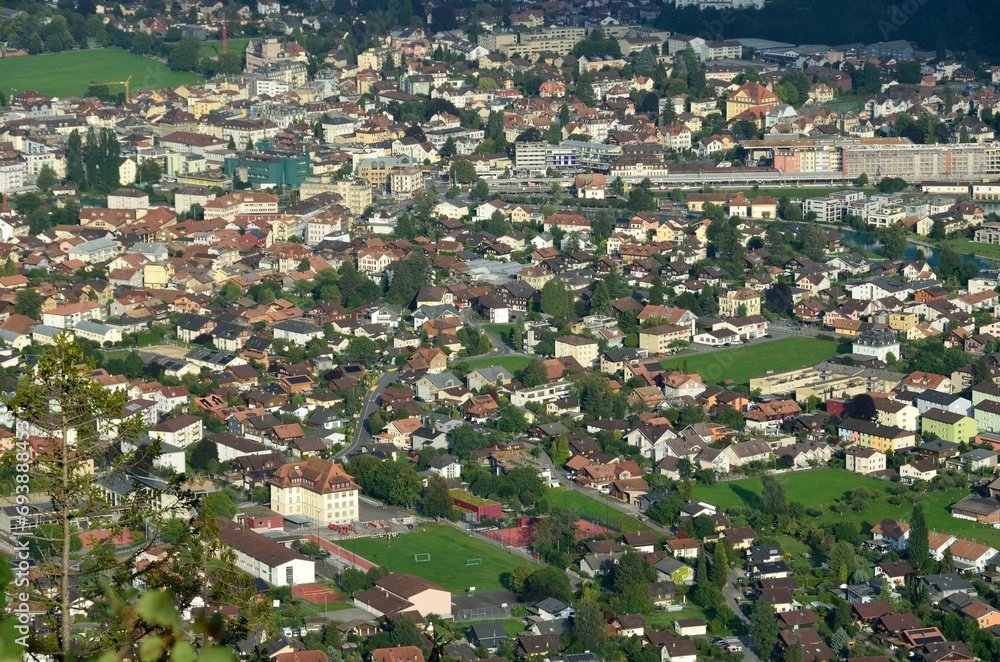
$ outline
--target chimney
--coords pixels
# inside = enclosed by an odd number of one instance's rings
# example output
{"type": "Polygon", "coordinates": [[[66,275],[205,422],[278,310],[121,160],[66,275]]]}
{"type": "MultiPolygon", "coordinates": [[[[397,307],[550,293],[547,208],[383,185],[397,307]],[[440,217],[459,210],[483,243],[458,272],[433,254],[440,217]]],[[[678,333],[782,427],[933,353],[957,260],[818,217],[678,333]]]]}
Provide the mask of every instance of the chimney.
{"type": "Polygon", "coordinates": [[[2,201],[2,208],[0,208],[0,213],[6,215],[10,213],[9,206],[8,197],[6,193],[4,193],[2,201]]]}

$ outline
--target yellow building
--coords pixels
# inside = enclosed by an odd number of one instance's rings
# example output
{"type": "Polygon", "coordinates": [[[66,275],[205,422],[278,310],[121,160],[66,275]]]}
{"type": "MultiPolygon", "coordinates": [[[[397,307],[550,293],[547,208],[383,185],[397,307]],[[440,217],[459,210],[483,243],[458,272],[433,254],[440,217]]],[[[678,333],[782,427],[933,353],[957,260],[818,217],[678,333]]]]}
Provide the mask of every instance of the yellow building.
{"type": "Polygon", "coordinates": [[[555,358],[570,357],[575,359],[581,366],[588,367],[592,366],[597,362],[599,354],[599,346],[597,342],[593,340],[577,336],[565,336],[555,339],[555,358]]]}
{"type": "Polygon", "coordinates": [[[358,499],[359,487],[340,465],[312,455],[306,460],[283,465],[277,469],[269,481],[271,492],[270,508],[284,516],[294,515],[304,517],[321,524],[338,523],[348,523],[358,519],[358,499]]]}
{"type": "Polygon", "coordinates": [[[727,291],[720,300],[720,315],[724,317],[732,317],[760,315],[761,298],[758,292],[749,288],[741,288],[727,291]],[[740,311],[741,306],[745,307],[745,313],[740,311]]]}

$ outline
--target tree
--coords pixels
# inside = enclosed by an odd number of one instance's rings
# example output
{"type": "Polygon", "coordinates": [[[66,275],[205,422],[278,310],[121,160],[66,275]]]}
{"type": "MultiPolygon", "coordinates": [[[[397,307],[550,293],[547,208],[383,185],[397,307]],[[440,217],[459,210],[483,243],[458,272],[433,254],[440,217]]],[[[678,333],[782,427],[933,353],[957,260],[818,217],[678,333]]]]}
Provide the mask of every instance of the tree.
{"type": "Polygon", "coordinates": [[[452,137],[448,137],[444,144],[443,144],[439,154],[442,158],[446,158],[454,156],[457,152],[456,143],[452,137]]]}
{"type": "Polygon", "coordinates": [[[651,276],[652,282],[649,294],[649,305],[662,305],[664,300],[664,289],[659,270],[654,270],[651,276]]]}
{"type": "Polygon", "coordinates": [[[512,405],[507,405],[502,411],[497,421],[497,429],[507,433],[521,434],[527,431],[529,426],[527,419],[524,414],[519,408],[512,405]]]}
{"type": "Polygon", "coordinates": [[[850,406],[850,414],[852,418],[868,421],[874,421],[877,416],[877,411],[876,406],[872,397],[865,392],[854,397],[850,406]]]}
{"type": "Polygon", "coordinates": [[[74,129],[70,134],[67,145],[67,179],[81,189],[86,189],[86,176],[83,161],[82,143],[80,134],[78,130],[74,129]]]}
{"type": "Polygon", "coordinates": [[[914,507],[911,520],[909,542],[909,564],[918,572],[925,568],[929,560],[929,534],[923,504],[918,501],[914,507]]]}
{"type": "Polygon", "coordinates": [[[727,553],[721,539],[716,543],[709,575],[710,580],[715,587],[721,590],[728,583],[729,563],[727,553]]]}
{"type": "Polygon", "coordinates": [[[552,279],[545,283],[542,289],[540,307],[543,312],[556,318],[566,318],[571,316],[573,308],[572,302],[573,296],[564,283],[560,280],[552,279]]]}
{"type": "Polygon", "coordinates": [[[837,655],[845,655],[849,652],[850,636],[846,630],[841,627],[834,631],[831,636],[829,641],[831,650],[837,655]]]}
{"type": "Polygon", "coordinates": [[[654,582],[656,578],[656,572],[649,562],[633,550],[628,550],[620,559],[613,572],[613,587],[616,592],[622,592],[629,584],[648,584],[654,582]]]}
{"type": "Polygon", "coordinates": [[[370,338],[354,337],[348,343],[346,355],[349,361],[359,361],[369,363],[377,360],[379,355],[377,345],[370,338]]]}
{"type": "Polygon", "coordinates": [[[167,60],[168,67],[175,71],[192,71],[198,68],[201,57],[201,44],[199,40],[191,35],[183,38],[170,50],[167,60]]]}
{"type": "MultiPolygon", "coordinates": [[[[71,648],[77,644],[71,638],[71,608],[74,583],[87,599],[97,600],[104,591],[96,585],[99,576],[113,577],[134,567],[135,558],[159,537],[164,521],[178,514],[175,507],[162,508],[158,498],[150,499],[145,490],[133,490],[116,498],[114,520],[107,516],[113,508],[101,486],[104,482],[130,481],[134,456],[119,452],[123,443],[134,442],[142,426],[138,415],[111,425],[108,420],[119,419],[127,398],[126,393],[106,390],[90,376],[94,367],[84,356],[83,348],[64,333],[55,338],[55,346],[41,353],[31,377],[21,381],[13,395],[4,398],[4,403],[16,420],[30,424],[34,434],[48,440],[35,458],[33,493],[45,496],[51,505],[53,529],[44,539],[57,553],[36,559],[35,569],[59,588],[56,598],[32,595],[32,599],[41,601],[59,619],[58,640],[62,660],[76,654],[71,648]],[[75,520],[87,516],[93,524],[110,529],[112,539],[126,530],[142,531],[149,527],[146,542],[127,549],[98,545],[72,559],[75,520]],[[85,459],[94,461],[93,471],[85,471],[85,459]]],[[[192,506],[190,500],[181,497],[177,503],[184,508],[192,506]]],[[[15,492],[27,493],[26,484],[15,492]]]]}
{"type": "Polygon", "coordinates": [[[905,84],[918,85],[921,81],[921,64],[914,60],[905,60],[897,64],[897,78],[900,84],[905,84]]]}
{"type": "Polygon", "coordinates": [[[456,183],[465,184],[477,181],[479,178],[472,163],[466,159],[457,159],[452,164],[450,169],[451,177],[456,183]]]}
{"type": "Polygon", "coordinates": [[[798,640],[786,648],[783,659],[784,662],[803,662],[803,646],[800,640],[798,640]]]}
{"type": "Polygon", "coordinates": [[[906,247],[908,235],[908,229],[902,223],[896,222],[884,228],[879,229],[877,234],[878,240],[882,248],[882,253],[885,258],[890,260],[902,258],[906,247]]]}
{"type": "Polygon", "coordinates": [[[190,463],[193,468],[204,470],[208,469],[210,462],[218,462],[218,458],[217,447],[215,443],[207,438],[204,438],[192,448],[190,463]]]}
{"type": "Polygon", "coordinates": [[[515,566],[510,573],[510,589],[516,594],[520,595],[524,590],[525,584],[529,576],[532,574],[533,570],[527,566],[515,566]]]}
{"type": "Polygon", "coordinates": [[[941,280],[945,281],[954,276],[957,278],[961,272],[962,264],[962,256],[949,244],[946,243],[941,245],[941,251],[936,271],[941,280]]]}
{"type": "Polygon", "coordinates": [[[37,187],[46,191],[52,188],[57,183],[57,177],[55,172],[49,165],[43,165],[39,171],[35,181],[37,187]]]}
{"type": "Polygon", "coordinates": [[[773,475],[767,474],[762,479],[762,489],[761,498],[762,512],[768,517],[775,520],[787,511],[786,495],[784,485],[773,475]]]}
{"type": "Polygon", "coordinates": [[[532,602],[551,597],[571,604],[573,594],[567,573],[563,569],[553,566],[547,566],[533,572],[525,581],[524,588],[524,597],[532,602]]]}
{"type": "Polygon", "coordinates": [[[634,187],[629,191],[627,208],[633,212],[653,211],[657,209],[657,204],[655,199],[649,191],[641,187],[634,187]]]}
{"type": "Polygon", "coordinates": [[[594,600],[588,599],[578,600],[575,606],[573,622],[573,644],[575,649],[582,651],[596,651],[601,650],[608,640],[603,615],[602,609],[594,600]]]}
{"type": "Polygon", "coordinates": [[[611,297],[607,286],[604,281],[599,280],[595,288],[594,293],[590,301],[590,313],[593,315],[602,315],[606,316],[610,314],[611,310],[611,297]]]}
{"type": "Polygon", "coordinates": [[[589,107],[595,106],[597,102],[597,98],[594,89],[594,79],[593,74],[586,72],[578,75],[576,81],[575,89],[576,95],[580,101],[589,107]]]}
{"type": "Polygon", "coordinates": [[[774,608],[772,604],[766,600],[758,599],[755,604],[750,616],[750,633],[753,641],[757,645],[759,656],[762,660],[769,660],[777,643],[779,629],[774,608]]]}
{"type": "Polygon", "coordinates": [[[855,185],[858,187],[863,187],[867,186],[869,182],[869,176],[865,173],[861,173],[855,180],[855,185]]]}
{"type": "Polygon", "coordinates": [[[522,371],[520,375],[520,381],[524,386],[529,388],[543,384],[548,380],[548,374],[543,362],[538,359],[533,359],[522,371]]]}
{"type": "Polygon", "coordinates": [[[15,304],[13,309],[14,313],[28,317],[34,320],[40,320],[43,301],[43,297],[34,288],[21,288],[15,295],[15,304]]]}
{"type": "Polygon", "coordinates": [[[150,183],[159,181],[162,177],[162,168],[157,160],[149,158],[145,158],[140,164],[138,172],[138,178],[140,183],[150,183]]]}
{"type": "Polygon", "coordinates": [[[453,520],[455,512],[452,499],[449,493],[447,484],[443,478],[432,475],[423,491],[423,498],[420,504],[421,512],[428,517],[438,517],[453,520]]]}

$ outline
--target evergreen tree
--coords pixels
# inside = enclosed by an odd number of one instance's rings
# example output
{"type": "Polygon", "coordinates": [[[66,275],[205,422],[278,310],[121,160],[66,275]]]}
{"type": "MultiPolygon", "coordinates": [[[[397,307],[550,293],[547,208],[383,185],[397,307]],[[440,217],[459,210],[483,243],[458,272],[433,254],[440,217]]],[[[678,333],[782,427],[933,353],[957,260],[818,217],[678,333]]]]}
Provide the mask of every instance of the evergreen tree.
{"type": "Polygon", "coordinates": [[[116,189],[120,186],[120,172],[119,168],[120,156],[120,144],[116,134],[113,129],[106,129],[102,131],[101,143],[102,165],[103,163],[102,181],[104,188],[109,191],[116,189]]]}
{"type": "Polygon", "coordinates": [[[654,270],[651,277],[652,281],[652,286],[649,293],[649,304],[654,305],[662,305],[664,300],[664,290],[662,281],[659,270],[654,270]]]}
{"type": "Polygon", "coordinates": [[[779,630],[775,610],[772,604],[766,600],[758,599],[755,604],[750,616],[750,634],[758,649],[759,657],[763,660],[769,660],[777,643],[779,630]]]}
{"type": "Polygon", "coordinates": [[[762,482],[762,488],[761,501],[763,513],[773,521],[785,513],[787,509],[786,495],[784,485],[772,475],[768,474],[763,477],[762,482]]]}
{"type": "Polygon", "coordinates": [[[516,324],[511,335],[511,346],[515,351],[520,352],[524,350],[524,340],[525,326],[523,320],[519,320],[516,324]]]}
{"type": "Polygon", "coordinates": [[[572,300],[572,295],[564,284],[560,281],[554,279],[546,282],[542,289],[540,305],[542,312],[557,318],[565,318],[571,316],[572,310],[571,302],[572,300]]]}
{"type": "Polygon", "coordinates": [[[93,127],[89,127],[87,134],[86,142],[85,163],[86,184],[88,190],[97,190],[100,186],[100,179],[101,155],[96,132],[93,127]]]}
{"type": "Polygon", "coordinates": [[[914,507],[910,525],[909,548],[909,563],[918,573],[926,567],[929,559],[929,533],[922,503],[917,502],[914,507]]]}
{"type": "Polygon", "coordinates": [[[718,589],[723,589],[728,581],[729,563],[725,547],[720,539],[716,544],[709,574],[709,577],[713,585],[718,589]]]}
{"type": "Polygon", "coordinates": [[[237,148],[233,135],[230,135],[229,138],[227,145],[227,149],[233,151],[235,151],[237,148]]]}
{"type": "Polygon", "coordinates": [[[82,140],[78,130],[74,128],[69,137],[67,147],[67,179],[78,187],[78,189],[83,190],[87,188],[86,175],[83,159],[82,140]]]}
{"type": "Polygon", "coordinates": [[[576,602],[573,623],[573,640],[574,648],[584,651],[594,651],[601,650],[608,640],[601,608],[597,603],[590,599],[584,599],[576,602]]]}
{"type": "Polygon", "coordinates": [[[707,556],[705,550],[701,548],[698,555],[695,574],[695,589],[692,595],[692,600],[698,605],[705,608],[711,605],[714,588],[708,571],[707,556]]]}
{"type": "Polygon", "coordinates": [[[534,359],[523,369],[520,376],[520,380],[523,385],[530,388],[546,382],[548,378],[546,368],[540,359],[534,359]]]}
{"type": "Polygon", "coordinates": [[[598,281],[593,295],[590,301],[590,313],[596,315],[609,315],[611,310],[611,297],[607,286],[604,281],[598,281]]]}

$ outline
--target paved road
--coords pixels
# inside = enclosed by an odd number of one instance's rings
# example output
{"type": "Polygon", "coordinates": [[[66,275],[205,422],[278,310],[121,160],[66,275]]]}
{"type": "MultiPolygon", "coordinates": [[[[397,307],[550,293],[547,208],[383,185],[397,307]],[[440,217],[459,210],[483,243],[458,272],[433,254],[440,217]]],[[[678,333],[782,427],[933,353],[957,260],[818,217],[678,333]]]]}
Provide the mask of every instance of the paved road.
{"type": "MultiPolygon", "coordinates": [[[[742,570],[734,569],[730,569],[727,583],[723,590],[723,594],[727,605],[734,613],[739,621],[749,630],[750,622],[749,618],[743,613],[738,604],[738,599],[741,595],[739,584],[739,579],[744,574],[742,570]]],[[[740,639],[744,649],[743,654],[743,660],[747,662],[761,662],[759,658],[752,649],[752,640],[749,635],[743,635],[740,639]]]]}
{"type": "Polygon", "coordinates": [[[371,434],[366,425],[367,418],[380,406],[379,399],[386,388],[395,381],[397,377],[395,368],[382,374],[371,388],[367,391],[357,419],[357,423],[350,444],[335,455],[335,459],[343,456],[370,440],[371,434]]]}

